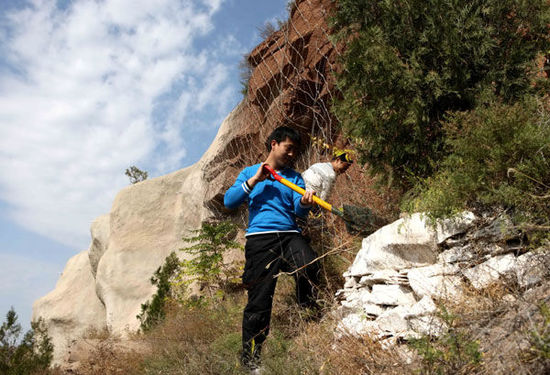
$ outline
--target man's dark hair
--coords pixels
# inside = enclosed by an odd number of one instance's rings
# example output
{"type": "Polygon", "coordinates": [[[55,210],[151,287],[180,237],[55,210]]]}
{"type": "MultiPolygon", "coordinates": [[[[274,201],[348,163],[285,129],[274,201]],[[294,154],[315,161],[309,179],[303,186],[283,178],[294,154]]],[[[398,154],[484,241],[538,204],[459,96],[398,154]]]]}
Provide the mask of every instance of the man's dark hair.
{"type": "Polygon", "coordinates": [[[267,139],[266,147],[269,152],[271,151],[271,141],[274,140],[278,143],[285,141],[288,138],[295,144],[298,149],[301,143],[301,139],[300,135],[296,130],[286,126],[280,126],[271,133],[267,139]]]}

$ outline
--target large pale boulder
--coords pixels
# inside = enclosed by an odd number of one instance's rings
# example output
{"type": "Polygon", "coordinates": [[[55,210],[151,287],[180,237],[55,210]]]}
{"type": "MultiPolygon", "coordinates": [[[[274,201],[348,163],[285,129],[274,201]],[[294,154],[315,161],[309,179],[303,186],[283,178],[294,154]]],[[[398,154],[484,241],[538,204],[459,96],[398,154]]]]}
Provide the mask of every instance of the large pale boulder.
{"type": "Polygon", "coordinates": [[[421,214],[417,213],[408,217],[400,219],[381,228],[363,240],[361,248],[348,272],[350,276],[361,276],[389,269],[399,269],[435,263],[437,257],[436,252],[437,248],[435,232],[421,214]]]}
{"type": "Polygon", "coordinates": [[[89,250],[70,260],[63,275],[52,292],[34,303],[33,318],[43,317],[47,325],[48,332],[56,346],[55,359],[60,362],[67,354],[68,342],[79,338],[88,328],[107,329],[114,334],[124,334],[129,331],[134,331],[140,326],[136,316],[141,310],[141,304],[147,301],[156,290],[150,282],[150,278],[169,253],[185,246],[181,239],[200,227],[201,222],[212,217],[213,213],[206,201],[215,199],[225,189],[229,179],[225,176],[227,167],[223,152],[230,152],[236,131],[242,121],[242,106],[238,106],[223,122],[214,141],[199,162],[189,167],[164,176],[148,180],[126,187],[116,196],[110,213],[99,217],[93,222],[91,228],[92,240],[89,250]],[[212,169],[210,165],[224,169],[213,174],[216,178],[204,178],[212,169]]]}
{"type": "Polygon", "coordinates": [[[362,246],[347,274],[351,276],[361,276],[391,269],[396,270],[432,264],[437,261],[437,246],[448,238],[465,231],[474,224],[475,216],[470,212],[465,212],[451,219],[443,220],[433,225],[423,213],[416,213],[398,220],[381,228],[371,235],[363,239],[362,246]]]}
{"type": "Polygon", "coordinates": [[[105,314],[105,308],[97,296],[95,290],[95,285],[89,258],[88,251],[83,251],[70,259],[67,263],[64,270],[53,291],[36,301],[33,306],[33,320],[43,318],[54,346],[53,364],[59,364],[63,362],[67,349],[73,341],[89,330],[103,331],[106,327],[105,314]]]}
{"type": "Polygon", "coordinates": [[[182,237],[188,230],[198,228],[205,215],[202,203],[202,196],[196,192],[202,191],[200,165],[196,165],[165,176],[141,182],[123,189],[116,197],[110,214],[110,224],[111,228],[108,248],[99,262],[96,278],[98,295],[105,304],[107,325],[112,333],[123,334],[127,331],[133,331],[140,327],[136,316],[141,312],[141,306],[156,290],[149,279],[170,253],[183,247],[182,237]]]}
{"type": "Polygon", "coordinates": [[[200,228],[202,222],[213,217],[212,207],[219,198],[215,191],[224,191],[228,181],[224,171],[220,171],[213,176],[209,175],[212,168],[225,165],[226,161],[222,158],[223,152],[231,152],[236,123],[237,125],[243,108],[239,106],[224,120],[213,142],[199,161],[191,166],[164,176],[144,181],[125,188],[116,196],[110,214],[110,225],[109,244],[99,263],[96,279],[98,296],[105,302],[107,324],[111,333],[124,335],[139,328],[139,322],[136,316],[141,312],[141,304],[148,300],[157,289],[150,282],[150,277],[172,251],[176,251],[181,258],[185,254],[177,251],[186,246],[181,238],[191,235],[194,230],[200,228]]]}

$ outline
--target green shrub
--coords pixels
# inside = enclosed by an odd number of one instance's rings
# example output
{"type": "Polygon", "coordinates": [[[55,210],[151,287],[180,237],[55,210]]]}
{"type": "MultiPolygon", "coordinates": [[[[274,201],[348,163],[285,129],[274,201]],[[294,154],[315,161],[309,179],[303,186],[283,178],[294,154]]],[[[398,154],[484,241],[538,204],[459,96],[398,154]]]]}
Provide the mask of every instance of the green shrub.
{"type": "Polygon", "coordinates": [[[183,238],[183,242],[194,243],[189,247],[181,250],[195,257],[191,259],[180,261],[174,251],[165,260],[164,264],[156,270],[150,280],[152,284],[157,286],[157,291],[150,300],[141,305],[141,312],[137,317],[141,322],[141,331],[147,331],[165,319],[168,306],[170,300],[186,305],[199,305],[205,302],[204,297],[198,300],[188,299],[183,290],[193,282],[199,282],[202,288],[207,288],[210,298],[215,297],[214,290],[218,294],[223,294],[223,289],[231,283],[236,282],[237,271],[234,266],[223,263],[223,255],[227,250],[235,248],[243,248],[240,244],[231,239],[237,229],[236,225],[228,221],[217,223],[203,223],[201,229],[194,231],[195,236],[183,238]]]}
{"type": "Polygon", "coordinates": [[[125,175],[128,176],[129,179],[132,184],[137,184],[135,183],[141,182],[147,179],[148,177],[148,172],[140,170],[140,169],[135,166],[131,166],[131,167],[126,169],[125,171],[125,175]]]}
{"type": "Polygon", "coordinates": [[[157,291],[150,300],[141,305],[141,313],[137,317],[141,322],[140,327],[142,331],[147,331],[165,319],[166,315],[166,304],[168,299],[171,295],[171,280],[177,272],[179,268],[179,260],[173,251],[165,260],[165,263],[155,271],[154,275],[150,279],[152,285],[157,285],[157,291]]]}
{"type": "Polygon", "coordinates": [[[32,374],[39,371],[46,372],[50,364],[53,357],[53,345],[45,327],[43,320],[39,320],[31,323],[31,329],[20,339],[22,327],[17,321],[17,313],[11,308],[6,315],[6,320],[0,327],[0,373],[4,375],[9,375],[32,374]]]}
{"type": "Polygon", "coordinates": [[[499,206],[508,209],[515,214],[516,221],[525,225],[544,226],[550,224],[550,118],[548,108],[535,98],[529,97],[513,105],[498,103],[472,111],[455,113],[445,125],[447,146],[450,153],[442,162],[437,173],[433,176],[424,180],[404,206],[410,211],[429,211],[432,217],[440,217],[449,216],[461,210],[478,206],[499,206]]]}
{"type": "Polygon", "coordinates": [[[550,22],[550,6],[546,0],[412,0],[407,2],[379,0],[339,0],[333,21],[337,40],[345,43],[343,58],[344,70],[338,77],[338,86],[343,94],[333,108],[345,131],[356,142],[361,162],[368,162],[373,172],[393,179],[394,185],[409,187],[416,176],[426,177],[431,174],[437,161],[444,156],[441,125],[448,111],[472,110],[488,92],[510,103],[534,89],[533,83],[536,58],[550,49],[547,26],[550,22]]]}
{"type": "Polygon", "coordinates": [[[203,223],[200,229],[193,232],[197,235],[182,239],[186,242],[194,245],[180,250],[194,257],[192,259],[181,261],[179,271],[176,277],[177,285],[185,287],[197,281],[202,289],[206,289],[209,293],[209,297],[214,297],[214,290],[219,294],[223,294],[224,290],[230,286],[230,284],[240,283],[239,272],[234,264],[225,264],[223,257],[228,250],[235,249],[243,249],[242,245],[232,239],[236,232],[237,226],[229,221],[224,221],[217,223],[203,223]]]}

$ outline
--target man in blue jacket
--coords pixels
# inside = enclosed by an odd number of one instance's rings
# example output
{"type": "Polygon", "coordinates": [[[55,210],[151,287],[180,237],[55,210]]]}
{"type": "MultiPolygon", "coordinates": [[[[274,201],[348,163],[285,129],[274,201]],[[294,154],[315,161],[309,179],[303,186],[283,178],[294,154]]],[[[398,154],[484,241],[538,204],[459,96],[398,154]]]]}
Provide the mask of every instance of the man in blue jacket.
{"type": "Polygon", "coordinates": [[[305,189],[304,181],[299,173],[290,168],[299,151],[300,136],[294,129],[283,126],[274,130],[267,140],[268,156],[265,162],[245,168],[224,196],[224,203],[227,208],[235,208],[244,202],[248,203],[249,219],[246,235],[245,255],[246,261],[243,276],[243,282],[248,291],[248,302],[243,313],[242,336],[243,346],[242,363],[254,373],[259,373],[260,354],[262,345],[269,331],[272,304],[277,278],[275,277],[280,271],[293,273],[296,281],[296,294],[299,305],[306,307],[316,307],[314,288],[318,281],[319,267],[315,261],[316,254],[302,236],[295,217],[305,217],[313,204],[313,191],[307,191],[303,196],[271,178],[269,172],[262,167],[267,164],[277,171],[284,178],[305,189]]]}

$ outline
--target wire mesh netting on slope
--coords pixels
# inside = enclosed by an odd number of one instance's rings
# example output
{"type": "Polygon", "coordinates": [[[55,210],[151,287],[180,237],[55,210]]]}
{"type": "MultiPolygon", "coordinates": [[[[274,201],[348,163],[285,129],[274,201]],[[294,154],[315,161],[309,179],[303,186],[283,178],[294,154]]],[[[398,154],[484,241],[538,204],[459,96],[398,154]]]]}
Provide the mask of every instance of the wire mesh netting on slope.
{"type": "MultiPolygon", "coordinates": [[[[266,39],[243,58],[242,67],[243,100],[230,116],[231,134],[225,141],[223,149],[210,165],[206,166],[205,179],[209,182],[217,179],[219,183],[212,183],[212,191],[207,194],[207,205],[215,212],[224,214],[222,204],[223,194],[243,167],[263,161],[267,156],[265,141],[274,128],[285,125],[298,129],[302,137],[302,153],[294,166],[297,171],[302,172],[314,163],[330,161],[335,150],[354,149],[353,144],[343,136],[337,119],[331,111],[331,106],[339,95],[335,80],[341,67],[342,48],[332,40],[329,20],[334,11],[335,3],[331,0],[299,0],[288,4],[289,16],[286,21],[278,21],[278,26],[266,25],[261,32],[266,39]]],[[[389,193],[373,189],[374,181],[357,162],[346,174],[338,178],[332,193],[327,200],[338,208],[346,204],[368,207],[381,216],[388,217],[395,213],[395,201],[389,193]]],[[[336,219],[330,218],[331,223],[336,219]]]]}

